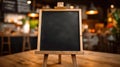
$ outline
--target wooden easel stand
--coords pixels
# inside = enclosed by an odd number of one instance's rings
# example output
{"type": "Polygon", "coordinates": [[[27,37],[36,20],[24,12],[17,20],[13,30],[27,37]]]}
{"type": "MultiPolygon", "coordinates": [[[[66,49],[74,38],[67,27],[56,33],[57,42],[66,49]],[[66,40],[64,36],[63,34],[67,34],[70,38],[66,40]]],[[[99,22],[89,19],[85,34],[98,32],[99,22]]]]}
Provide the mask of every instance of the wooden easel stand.
{"type": "MultiPolygon", "coordinates": [[[[71,54],[71,56],[73,64],[74,67],[77,67],[76,56],[75,54],[71,54]]],[[[44,54],[43,66],[41,67],[47,67],[47,64],[48,54],[44,54]]],[[[61,64],[61,54],[59,54],[58,57],[58,64],[61,64]]]]}

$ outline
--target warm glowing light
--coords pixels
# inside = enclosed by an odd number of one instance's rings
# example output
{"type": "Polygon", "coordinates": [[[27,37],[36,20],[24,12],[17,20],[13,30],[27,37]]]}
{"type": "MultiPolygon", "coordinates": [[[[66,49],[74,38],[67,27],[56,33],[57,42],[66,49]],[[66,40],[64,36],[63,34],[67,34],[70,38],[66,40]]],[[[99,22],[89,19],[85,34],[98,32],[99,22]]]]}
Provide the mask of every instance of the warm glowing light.
{"type": "Polygon", "coordinates": [[[84,29],[88,29],[88,25],[86,24],[84,24],[83,27],[84,29]]]}
{"type": "Polygon", "coordinates": [[[27,4],[31,4],[31,1],[29,0],[27,2],[27,4]]]}
{"type": "Polygon", "coordinates": [[[114,5],[112,4],[109,6],[112,8],[114,8],[114,5]]]}
{"type": "Polygon", "coordinates": [[[88,31],[92,33],[95,33],[95,29],[89,29],[88,31]]]}
{"type": "Polygon", "coordinates": [[[91,11],[87,11],[86,14],[91,15],[98,14],[98,11],[96,10],[89,10],[91,11]]]}
{"type": "Polygon", "coordinates": [[[38,17],[39,16],[38,13],[29,13],[28,16],[31,17],[38,17]]]}
{"type": "Polygon", "coordinates": [[[95,7],[93,3],[92,2],[89,8],[86,12],[86,14],[91,15],[98,14],[98,11],[96,7],[95,7]]]}
{"type": "Polygon", "coordinates": [[[74,9],[74,6],[70,6],[70,9],[74,9]]]}
{"type": "Polygon", "coordinates": [[[96,23],[95,26],[96,29],[103,29],[104,28],[104,24],[102,23],[96,23]]]}
{"type": "Polygon", "coordinates": [[[94,33],[95,33],[95,29],[91,29],[91,32],[94,33]]]}
{"type": "Polygon", "coordinates": [[[108,22],[112,22],[112,17],[109,17],[108,20],[108,22]]]}

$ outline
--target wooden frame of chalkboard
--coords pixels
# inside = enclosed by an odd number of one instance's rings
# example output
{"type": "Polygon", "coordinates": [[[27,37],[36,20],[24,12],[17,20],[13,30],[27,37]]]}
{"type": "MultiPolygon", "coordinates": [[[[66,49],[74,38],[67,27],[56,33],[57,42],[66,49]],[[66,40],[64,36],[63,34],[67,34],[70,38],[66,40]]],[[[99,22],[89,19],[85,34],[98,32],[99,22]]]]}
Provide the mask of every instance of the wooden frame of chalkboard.
{"type": "Polygon", "coordinates": [[[40,9],[39,14],[39,21],[38,36],[37,47],[37,51],[34,51],[38,54],[78,54],[83,53],[83,49],[82,34],[82,24],[81,13],[81,9],[40,9]],[[63,32],[63,36],[62,34],[63,32]],[[62,48],[61,46],[62,44],[62,48]],[[53,29],[55,30],[52,30],[53,29]],[[67,36],[68,35],[70,36],[67,36]]]}

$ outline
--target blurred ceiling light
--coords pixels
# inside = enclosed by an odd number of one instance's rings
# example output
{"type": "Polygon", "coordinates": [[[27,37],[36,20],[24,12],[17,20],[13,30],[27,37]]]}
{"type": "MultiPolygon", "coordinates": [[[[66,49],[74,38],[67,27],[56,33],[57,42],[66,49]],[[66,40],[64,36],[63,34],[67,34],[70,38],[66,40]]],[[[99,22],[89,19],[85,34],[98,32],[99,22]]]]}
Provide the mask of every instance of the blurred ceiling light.
{"type": "Polygon", "coordinates": [[[38,17],[39,15],[39,14],[35,12],[28,13],[28,16],[31,17],[38,17]]]}
{"type": "Polygon", "coordinates": [[[35,2],[36,4],[35,0],[33,0],[33,5],[32,3],[33,8],[32,6],[32,12],[28,13],[29,18],[30,17],[34,17],[32,18],[37,17],[40,15],[35,11],[35,2]]]}
{"type": "Polygon", "coordinates": [[[114,8],[114,5],[112,4],[111,3],[110,8],[114,8]]]}
{"type": "Polygon", "coordinates": [[[27,2],[27,4],[31,4],[31,1],[29,0],[27,2]]]}
{"type": "Polygon", "coordinates": [[[91,15],[98,14],[98,11],[92,2],[90,5],[90,7],[86,12],[86,14],[91,15]]]}

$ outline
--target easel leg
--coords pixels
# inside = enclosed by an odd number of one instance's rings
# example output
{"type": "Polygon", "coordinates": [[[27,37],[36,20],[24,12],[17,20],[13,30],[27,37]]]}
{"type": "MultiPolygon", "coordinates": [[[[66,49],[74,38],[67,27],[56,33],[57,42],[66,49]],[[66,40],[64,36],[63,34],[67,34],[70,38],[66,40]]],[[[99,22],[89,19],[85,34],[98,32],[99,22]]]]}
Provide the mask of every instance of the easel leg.
{"type": "Polygon", "coordinates": [[[58,60],[58,64],[61,64],[61,54],[59,54],[58,58],[59,56],[58,60]]]}
{"type": "Polygon", "coordinates": [[[77,67],[76,56],[75,54],[70,55],[72,56],[72,60],[74,67],[77,67]]]}
{"type": "Polygon", "coordinates": [[[47,67],[47,64],[48,54],[44,54],[43,66],[43,67],[47,67]]]}

